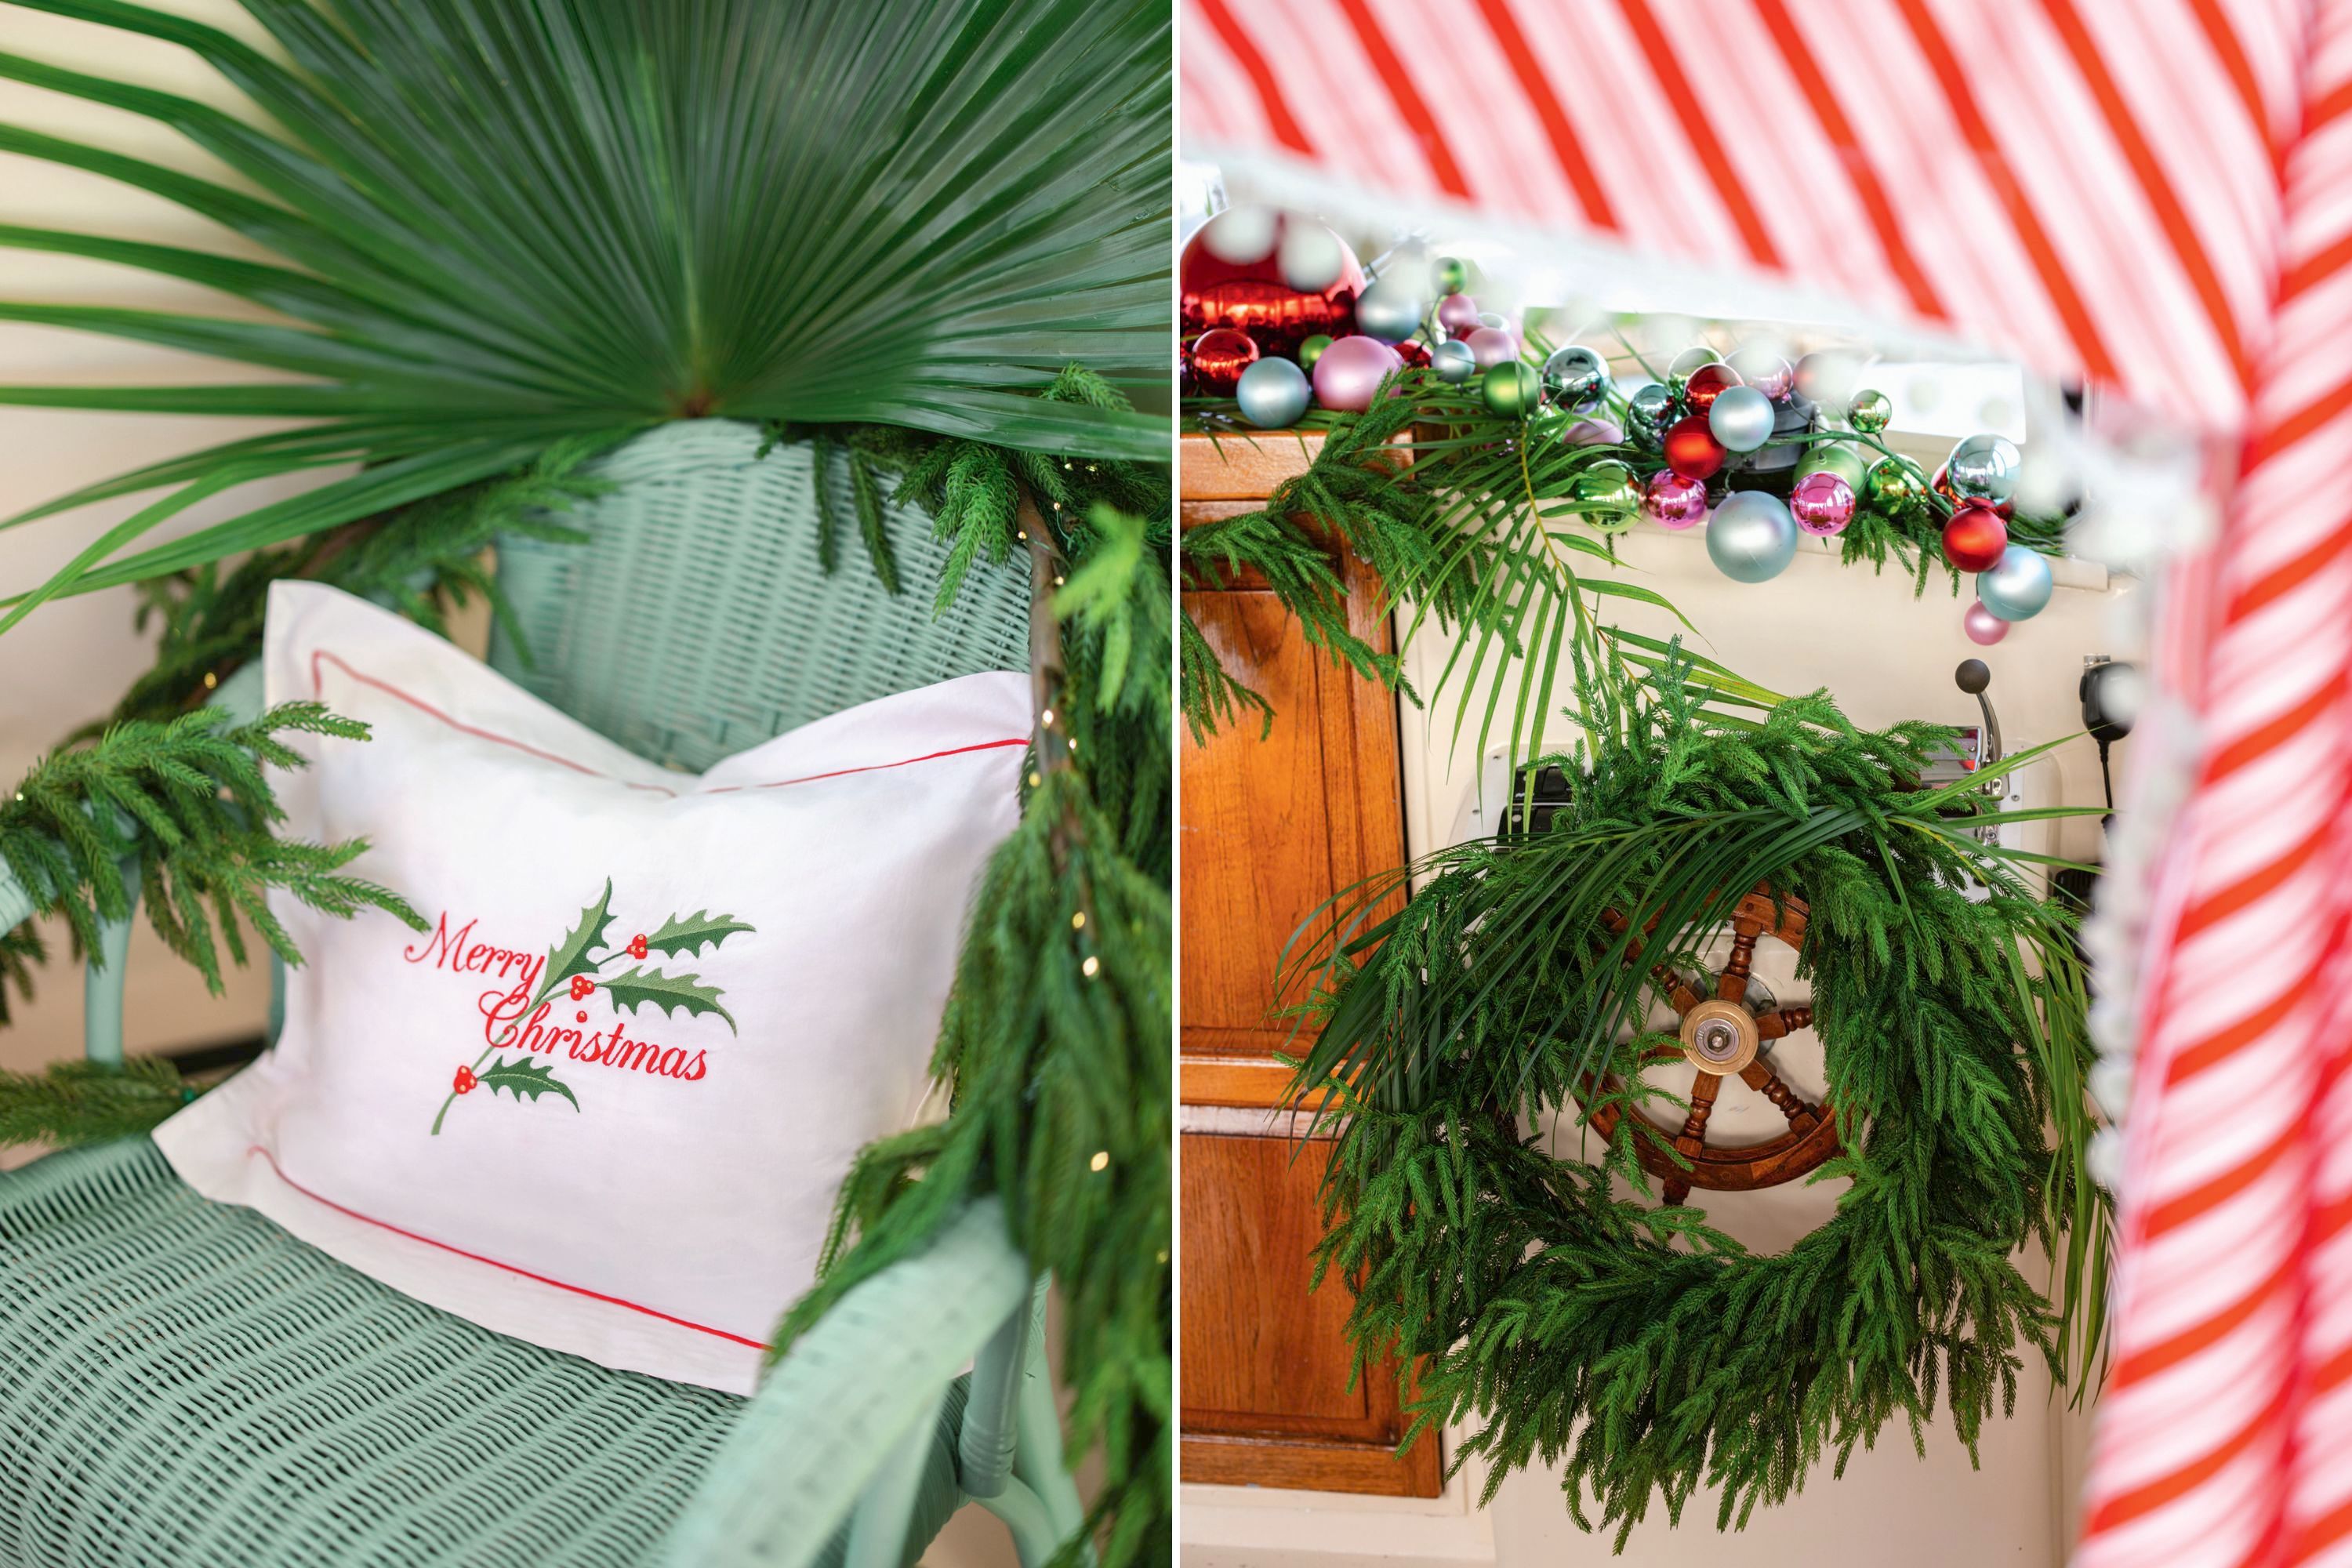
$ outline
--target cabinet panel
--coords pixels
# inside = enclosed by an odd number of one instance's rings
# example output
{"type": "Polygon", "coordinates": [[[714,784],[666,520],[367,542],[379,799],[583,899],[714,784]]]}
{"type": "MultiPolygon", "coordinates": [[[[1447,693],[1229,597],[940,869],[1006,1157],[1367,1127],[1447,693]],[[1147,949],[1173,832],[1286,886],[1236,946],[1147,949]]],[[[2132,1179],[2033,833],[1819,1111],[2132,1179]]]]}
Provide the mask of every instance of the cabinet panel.
{"type": "MultiPolygon", "coordinates": [[[[1254,715],[1238,716],[1204,746],[1184,746],[1180,793],[1181,961],[1181,1098],[1187,1108],[1273,1108],[1289,1081],[1274,1053],[1297,1054],[1309,1039],[1274,1016],[1278,960],[1290,935],[1333,894],[1404,861],[1396,704],[1391,692],[1332,662],[1264,586],[1248,582],[1187,582],[1184,606],[1228,667],[1270,702],[1276,717],[1264,737],[1254,715]]],[[[1337,1280],[1310,1294],[1311,1252],[1321,1233],[1316,1193],[1328,1144],[1255,1135],[1256,1119],[1230,1109],[1187,1115],[1182,1142],[1182,1475],[1185,1480],[1432,1497],[1440,1489],[1437,1445],[1426,1441],[1402,1463],[1391,1455],[1403,1428],[1392,1368],[1376,1368],[1350,1385],[1351,1351],[1342,1331],[1349,1299],[1337,1280]]],[[[1231,461],[1188,438],[1182,469],[1187,528],[1242,510],[1304,460],[1294,447],[1228,446],[1231,461]]],[[[1377,582],[1361,563],[1335,550],[1356,634],[1383,650],[1392,646],[1377,582]]]]}

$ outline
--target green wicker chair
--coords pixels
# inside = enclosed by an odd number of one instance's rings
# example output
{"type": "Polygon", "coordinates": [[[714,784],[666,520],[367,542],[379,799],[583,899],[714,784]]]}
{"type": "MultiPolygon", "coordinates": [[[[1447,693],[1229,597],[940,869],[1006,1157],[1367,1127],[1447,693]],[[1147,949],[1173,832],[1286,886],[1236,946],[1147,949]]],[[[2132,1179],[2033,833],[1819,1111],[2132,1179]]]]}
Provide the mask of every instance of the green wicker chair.
{"type": "MultiPolygon", "coordinates": [[[[794,1347],[750,1400],[611,1370],[489,1332],[379,1286],[248,1210],[200,1198],[145,1138],[56,1153],[0,1179],[0,1562],[15,1568],[260,1568],[264,1565],[845,1564],[877,1568],[914,1563],[958,1506],[975,1500],[1006,1521],[1025,1565],[1044,1562],[1081,1521],[1041,1350],[1043,1300],[992,1199],[973,1205],[932,1248],[859,1287],[794,1347]]],[[[1028,594],[1012,574],[977,574],[949,616],[934,620],[927,594],[943,553],[921,516],[892,513],[888,531],[910,592],[889,597],[860,560],[828,576],[817,568],[809,447],[786,446],[757,458],[757,430],[703,420],[663,426],[608,454],[599,468],[616,488],[567,518],[592,535],[587,544],[509,543],[499,564],[536,665],[501,637],[493,665],[640,755],[692,770],[837,708],[968,672],[1029,666],[1028,594]]],[[[120,1060],[126,922],[110,928],[88,980],[88,1054],[120,1060]]],[[[0,928],[23,920],[33,901],[0,872],[0,928]]],[[[224,684],[225,705],[258,710],[257,668],[224,684]]]]}

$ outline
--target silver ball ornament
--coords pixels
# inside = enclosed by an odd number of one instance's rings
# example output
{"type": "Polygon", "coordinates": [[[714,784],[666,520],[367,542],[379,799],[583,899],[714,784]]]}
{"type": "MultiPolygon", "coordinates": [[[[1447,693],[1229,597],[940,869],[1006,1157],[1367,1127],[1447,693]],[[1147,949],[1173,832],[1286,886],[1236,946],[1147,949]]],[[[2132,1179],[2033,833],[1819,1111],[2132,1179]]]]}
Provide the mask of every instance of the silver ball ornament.
{"type": "Polygon", "coordinates": [[[1480,368],[1475,356],[1466,342],[1457,339],[1437,344],[1431,351],[1431,365],[1442,382],[1451,385],[1459,385],[1469,380],[1480,368]]]}
{"type": "Polygon", "coordinates": [[[1358,332],[1391,344],[1412,336],[1421,324],[1426,305],[1422,297],[1401,277],[1394,272],[1370,284],[1355,302],[1358,332]]]}
{"type": "Polygon", "coordinates": [[[1311,389],[1307,374],[1296,363],[1282,358],[1262,358],[1243,370],[1234,390],[1242,418],[1261,428],[1286,428],[1295,426],[1309,406],[1311,389]]]}
{"type": "Polygon", "coordinates": [[[1707,524],[1706,545],[1711,560],[1721,573],[1738,582],[1756,584],[1779,575],[1793,560],[1799,532],[1786,504],[1765,491],[1735,491],[1717,507],[1707,524]]]}
{"type": "Polygon", "coordinates": [[[2010,544],[1993,567],[1976,575],[1979,601],[1987,611],[2002,621],[2014,623],[2031,618],[2045,608],[2053,594],[2053,578],[2047,561],[2040,552],[2025,545],[2010,544]]]}
{"type": "Polygon", "coordinates": [[[1718,443],[1732,452],[1750,452],[1765,444],[1773,432],[1777,414],[1769,398],[1755,387],[1741,385],[1726,388],[1715,398],[1707,415],[1709,429],[1718,443]]]}
{"type": "Polygon", "coordinates": [[[1546,396],[1555,405],[1569,412],[1582,412],[1597,404],[1608,377],[1606,363],[1597,352],[1584,345],[1571,344],[1554,351],[1543,363],[1541,377],[1546,396]]]}
{"type": "Polygon", "coordinates": [[[1320,223],[1291,216],[1284,223],[1276,252],[1276,264],[1286,285],[1296,291],[1321,293],[1339,280],[1348,265],[1348,251],[1337,234],[1320,223]]]}
{"type": "Polygon", "coordinates": [[[1673,398],[1670,390],[1663,384],[1650,383],[1637,389],[1629,399],[1626,423],[1629,433],[1648,444],[1654,445],[1662,440],[1664,429],[1671,423],[1673,398]]]}
{"type": "Polygon", "coordinates": [[[1945,464],[1948,481],[1962,496],[1984,500],[1997,505],[2011,500],[2021,465],[2021,457],[2015,444],[1996,434],[1984,433],[1966,437],[1953,448],[1945,464]]]}

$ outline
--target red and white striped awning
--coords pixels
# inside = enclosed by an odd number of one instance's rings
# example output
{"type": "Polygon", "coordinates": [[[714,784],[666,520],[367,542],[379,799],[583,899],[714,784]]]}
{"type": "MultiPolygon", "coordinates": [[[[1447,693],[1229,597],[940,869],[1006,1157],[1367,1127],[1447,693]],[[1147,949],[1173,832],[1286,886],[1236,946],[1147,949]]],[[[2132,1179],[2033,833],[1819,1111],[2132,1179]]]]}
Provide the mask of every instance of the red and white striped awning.
{"type": "Polygon", "coordinates": [[[1181,46],[1183,141],[1193,156],[1288,157],[1424,202],[1465,203],[1500,216],[1613,238],[1639,251],[1762,268],[1958,331],[2057,375],[2092,377],[2172,416],[2234,430],[2264,334],[2279,258],[2279,160],[2299,126],[2312,16],[2290,0],[1187,0],[1181,46]]]}
{"type": "Polygon", "coordinates": [[[2236,475],[2217,541],[2173,568],[2155,664],[2185,721],[2190,786],[2146,884],[2137,971],[2137,1084],[2130,1107],[2112,1371],[2100,1412],[2079,1568],[2352,1563],[2352,0],[1183,0],[1181,136],[1190,157],[1372,185],[1422,209],[1453,205],[1644,256],[1743,268],[1979,343],[2053,375],[2094,380],[2149,411],[2209,433],[2236,475]]]}

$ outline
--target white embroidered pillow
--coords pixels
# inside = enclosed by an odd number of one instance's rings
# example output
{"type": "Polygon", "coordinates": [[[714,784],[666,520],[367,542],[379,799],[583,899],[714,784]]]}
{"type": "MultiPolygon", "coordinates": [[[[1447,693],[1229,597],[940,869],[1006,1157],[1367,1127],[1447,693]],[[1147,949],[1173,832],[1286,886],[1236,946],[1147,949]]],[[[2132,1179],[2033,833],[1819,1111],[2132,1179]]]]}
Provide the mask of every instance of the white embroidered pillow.
{"type": "Polygon", "coordinates": [[[811,1281],[839,1180],[860,1146],[916,1121],[971,891],[991,850],[1013,829],[1028,727],[1025,676],[985,673],[880,700],[812,723],[693,775],[667,772],[614,746],[413,625],[332,589],[282,582],[271,589],[265,658],[268,701],[315,699],[374,728],[369,742],[310,741],[310,768],[277,778],[293,837],[371,842],[353,869],[397,890],[435,924],[422,936],[373,911],[343,922],[274,901],[308,962],[289,973],[282,1037],[261,1060],[166,1123],[155,1136],[176,1170],[207,1197],[252,1205],[302,1238],[405,1293],[500,1331],[618,1368],[749,1393],[772,1325],[811,1281]]]}

